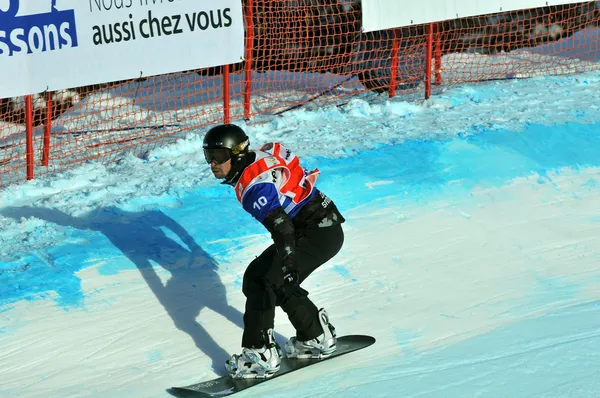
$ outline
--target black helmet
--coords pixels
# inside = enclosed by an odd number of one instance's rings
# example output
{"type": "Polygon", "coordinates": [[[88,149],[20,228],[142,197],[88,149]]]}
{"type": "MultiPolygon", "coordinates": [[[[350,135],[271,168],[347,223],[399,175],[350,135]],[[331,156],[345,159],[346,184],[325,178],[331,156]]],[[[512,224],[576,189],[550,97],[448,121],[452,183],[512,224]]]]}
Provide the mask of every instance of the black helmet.
{"type": "Polygon", "coordinates": [[[240,127],[232,124],[222,124],[214,127],[209,130],[204,137],[203,146],[205,158],[208,163],[214,160],[218,164],[224,163],[231,158],[233,167],[248,151],[249,145],[249,138],[240,127]]]}

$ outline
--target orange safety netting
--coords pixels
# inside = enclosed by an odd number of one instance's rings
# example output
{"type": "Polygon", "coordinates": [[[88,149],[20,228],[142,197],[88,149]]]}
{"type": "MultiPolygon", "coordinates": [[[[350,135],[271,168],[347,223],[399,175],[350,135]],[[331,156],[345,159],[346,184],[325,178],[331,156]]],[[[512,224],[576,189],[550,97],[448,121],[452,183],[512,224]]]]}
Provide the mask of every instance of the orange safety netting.
{"type": "Polygon", "coordinates": [[[35,177],[75,166],[92,159],[107,163],[115,162],[126,152],[140,155],[193,131],[203,132],[205,126],[226,120],[247,119],[258,122],[299,106],[318,106],[339,104],[363,92],[386,92],[410,101],[421,99],[427,94],[467,82],[574,73],[600,69],[599,54],[600,1],[507,12],[368,33],[361,32],[361,10],[359,0],[245,0],[247,60],[228,67],[228,107],[224,102],[224,66],[38,94],[32,97],[30,113],[24,97],[0,99],[0,187],[26,179],[26,116],[31,115],[32,133],[32,159],[35,177]]]}

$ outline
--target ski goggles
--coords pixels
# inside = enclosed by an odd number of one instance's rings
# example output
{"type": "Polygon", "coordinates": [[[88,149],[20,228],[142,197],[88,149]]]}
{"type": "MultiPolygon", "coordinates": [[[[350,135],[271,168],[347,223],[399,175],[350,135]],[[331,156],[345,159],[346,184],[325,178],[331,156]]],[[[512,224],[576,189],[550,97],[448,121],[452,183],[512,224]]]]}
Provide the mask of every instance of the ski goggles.
{"type": "Polygon", "coordinates": [[[217,164],[222,164],[228,160],[232,157],[232,153],[230,149],[226,148],[220,148],[208,149],[204,148],[204,155],[207,163],[212,163],[213,161],[217,164]]]}

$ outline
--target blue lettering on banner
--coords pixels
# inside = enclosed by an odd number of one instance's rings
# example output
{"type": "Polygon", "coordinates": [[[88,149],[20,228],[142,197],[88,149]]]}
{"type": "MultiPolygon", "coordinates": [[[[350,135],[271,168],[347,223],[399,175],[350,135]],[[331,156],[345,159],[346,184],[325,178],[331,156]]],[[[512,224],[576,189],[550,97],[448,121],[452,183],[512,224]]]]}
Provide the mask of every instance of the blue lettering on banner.
{"type": "Polygon", "coordinates": [[[77,47],[78,44],[74,10],[56,10],[56,0],[51,0],[51,11],[46,13],[17,16],[20,0],[9,0],[9,8],[5,11],[0,10],[0,56],[12,56],[20,54],[31,54],[59,50],[63,48],[77,47]]]}

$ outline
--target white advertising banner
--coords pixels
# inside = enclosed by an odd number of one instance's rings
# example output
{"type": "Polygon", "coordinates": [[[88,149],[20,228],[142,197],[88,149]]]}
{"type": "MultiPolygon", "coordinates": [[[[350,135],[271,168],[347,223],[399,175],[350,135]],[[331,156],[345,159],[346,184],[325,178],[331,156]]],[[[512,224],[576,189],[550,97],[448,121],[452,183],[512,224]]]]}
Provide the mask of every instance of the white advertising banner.
{"type": "Polygon", "coordinates": [[[556,0],[423,0],[419,1],[409,0],[362,0],[362,30],[367,32],[440,21],[451,19],[532,8],[577,3],[582,1],[556,0]]]}
{"type": "Polygon", "coordinates": [[[241,62],[244,55],[244,26],[241,0],[0,0],[0,98],[16,96],[113,81],[241,62]]]}

